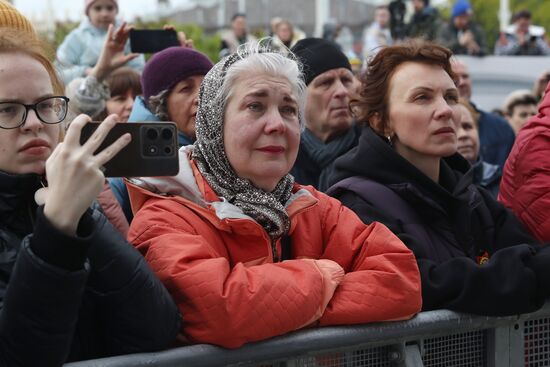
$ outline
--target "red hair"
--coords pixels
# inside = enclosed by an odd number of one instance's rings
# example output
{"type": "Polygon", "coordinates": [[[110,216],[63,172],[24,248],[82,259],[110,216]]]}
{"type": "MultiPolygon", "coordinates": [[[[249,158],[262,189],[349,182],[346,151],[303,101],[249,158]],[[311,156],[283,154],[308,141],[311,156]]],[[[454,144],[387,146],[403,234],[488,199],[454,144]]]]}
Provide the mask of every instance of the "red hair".
{"type": "Polygon", "coordinates": [[[390,82],[393,75],[398,66],[406,62],[415,62],[441,66],[455,82],[456,77],[451,68],[450,59],[453,54],[450,50],[435,43],[418,39],[412,39],[399,44],[382,48],[369,63],[366,71],[362,76],[360,93],[358,98],[352,101],[352,107],[359,122],[369,123],[375,131],[382,133],[387,122],[389,109],[388,102],[388,97],[390,82]]]}

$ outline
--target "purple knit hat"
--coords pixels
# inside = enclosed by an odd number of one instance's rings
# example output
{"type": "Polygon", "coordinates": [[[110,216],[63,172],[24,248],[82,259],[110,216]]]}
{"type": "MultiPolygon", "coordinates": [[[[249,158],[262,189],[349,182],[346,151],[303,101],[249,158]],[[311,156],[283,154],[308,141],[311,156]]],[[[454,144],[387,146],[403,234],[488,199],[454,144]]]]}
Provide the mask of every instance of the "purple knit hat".
{"type": "Polygon", "coordinates": [[[163,91],[171,88],[179,82],[191,76],[200,75],[206,75],[213,66],[212,62],[203,54],[193,49],[181,47],[171,47],[155,54],[146,64],[141,76],[141,81],[144,99],[147,103],[149,98],[158,94],[163,91]]]}

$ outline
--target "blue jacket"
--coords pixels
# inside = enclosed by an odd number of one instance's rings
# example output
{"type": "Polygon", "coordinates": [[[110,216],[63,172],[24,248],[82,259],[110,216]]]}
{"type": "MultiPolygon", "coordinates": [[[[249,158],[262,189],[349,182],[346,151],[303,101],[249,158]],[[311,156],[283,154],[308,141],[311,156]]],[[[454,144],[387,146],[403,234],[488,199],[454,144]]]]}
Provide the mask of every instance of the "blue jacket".
{"type": "Polygon", "coordinates": [[[515,139],[515,135],[512,129],[506,120],[496,115],[476,108],[480,114],[479,121],[480,155],[485,162],[498,165],[502,169],[507,158],[513,146],[515,139]]]}
{"type": "MultiPolygon", "coordinates": [[[[65,38],[57,50],[55,64],[66,86],[74,78],[85,76],[86,69],[91,68],[96,64],[102,49],[107,31],[96,27],[91,24],[88,18],[85,18],[78,27],[69,33],[65,38]]],[[[141,72],[145,63],[144,55],[138,57],[128,62],[127,66],[131,67],[141,72]]],[[[125,47],[125,54],[131,53],[129,43],[128,42],[125,47]]],[[[117,20],[114,26],[119,27],[122,23],[117,20]]]]}
{"type": "Polygon", "coordinates": [[[473,183],[484,188],[491,193],[494,199],[496,199],[498,195],[500,182],[502,177],[502,169],[497,165],[491,164],[484,161],[485,160],[477,159],[479,160],[472,165],[473,171],[473,183]]]}

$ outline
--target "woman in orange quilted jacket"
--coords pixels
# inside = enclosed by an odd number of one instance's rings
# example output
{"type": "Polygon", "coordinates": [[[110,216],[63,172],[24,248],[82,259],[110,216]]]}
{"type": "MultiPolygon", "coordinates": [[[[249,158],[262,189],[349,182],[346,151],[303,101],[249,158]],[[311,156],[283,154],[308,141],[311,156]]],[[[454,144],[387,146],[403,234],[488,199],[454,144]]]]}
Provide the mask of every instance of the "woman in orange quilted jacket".
{"type": "Polygon", "coordinates": [[[215,344],[230,348],[279,335],[305,327],[408,319],[421,309],[420,279],[414,256],[398,238],[380,223],[365,224],[349,209],[310,186],[301,186],[288,174],[296,158],[303,122],[305,86],[295,57],[255,46],[248,45],[221,61],[206,75],[201,88],[196,119],[197,139],[195,145],[180,148],[180,173],[176,177],[133,180],[129,185],[132,206],[137,212],[130,228],[129,239],[139,249],[175,299],[183,316],[182,332],[190,342],[215,344]]]}

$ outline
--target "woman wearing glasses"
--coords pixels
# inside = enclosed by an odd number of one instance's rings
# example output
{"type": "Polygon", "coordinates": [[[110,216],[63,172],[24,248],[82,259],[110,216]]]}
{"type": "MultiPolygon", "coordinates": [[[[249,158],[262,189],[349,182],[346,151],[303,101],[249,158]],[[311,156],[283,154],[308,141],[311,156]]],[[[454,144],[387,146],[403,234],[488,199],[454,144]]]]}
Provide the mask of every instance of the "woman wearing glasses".
{"type": "Polygon", "coordinates": [[[95,151],[114,124],[116,116],[108,117],[87,142],[80,146],[80,130],[90,119],[83,115],[74,120],[67,131],[63,142],[59,143],[62,132],[60,123],[66,116],[68,98],[59,95],[63,90],[52,65],[44,55],[38,43],[21,32],[4,29],[0,29],[0,366],[59,366],[67,361],[155,350],[168,347],[175,337],[179,326],[178,311],[169,295],[147,266],[141,256],[115,231],[101,214],[89,207],[103,186],[104,177],[100,167],[129,142],[129,136],[123,136],[109,147],[94,155],[95,151]]]}

